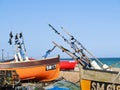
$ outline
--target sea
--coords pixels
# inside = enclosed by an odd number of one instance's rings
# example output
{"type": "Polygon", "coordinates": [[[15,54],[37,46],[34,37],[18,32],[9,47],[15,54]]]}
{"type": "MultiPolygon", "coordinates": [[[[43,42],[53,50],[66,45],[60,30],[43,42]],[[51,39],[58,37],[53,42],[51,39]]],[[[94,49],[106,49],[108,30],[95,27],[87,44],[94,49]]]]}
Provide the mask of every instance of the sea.
{"type": "Polygon", "coordinates": [[[112,67],[120,67],[120,58],[98,58],[101,62],[108,65],[112,67]]]}
{"type": "MultiPolygon", "coordinates": [[[[114,67],[120,68],[120,57],[116,57],[108,58],[104,57],[106,58],[97,58],[100,62],[109,66],[114,67]]],[[[71,58],[61,58],[61,60],[74,60],[71,58]]],[[[93,58],[91,58],[91,60],[96,60],[93,58]]]]}

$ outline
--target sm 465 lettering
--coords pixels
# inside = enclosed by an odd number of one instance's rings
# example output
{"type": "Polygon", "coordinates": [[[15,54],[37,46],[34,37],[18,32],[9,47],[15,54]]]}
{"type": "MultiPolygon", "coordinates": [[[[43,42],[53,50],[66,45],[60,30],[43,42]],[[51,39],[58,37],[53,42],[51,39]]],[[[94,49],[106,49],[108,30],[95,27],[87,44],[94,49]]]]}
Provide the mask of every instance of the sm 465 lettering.
{"type": "Polygon", "coordinates": [[[101,82],[92,81],[91,84],[91,90],[120,90],[120,84],[109,83],[101,82]]]}

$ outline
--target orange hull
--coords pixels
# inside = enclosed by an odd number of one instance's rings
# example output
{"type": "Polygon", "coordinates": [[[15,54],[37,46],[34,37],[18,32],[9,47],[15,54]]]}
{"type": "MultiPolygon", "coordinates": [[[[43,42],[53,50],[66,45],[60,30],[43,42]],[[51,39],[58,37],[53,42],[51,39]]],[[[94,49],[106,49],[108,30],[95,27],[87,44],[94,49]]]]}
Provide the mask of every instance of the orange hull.
{"type": "Polygon", "coordinates": [[[18,74],[21,80],[28,79],[35,79],[43,81],[49,81],[54,80],[58,77],[60,69],[59,61],[59,57],[54,57],[56,58],[49,58],[41,60],[34,60],[30,61],[18,62],[4,63],[0,63],[0,69],[2,70],[6,69],[4,70],[16,70],[16,71],[18,74]]]}

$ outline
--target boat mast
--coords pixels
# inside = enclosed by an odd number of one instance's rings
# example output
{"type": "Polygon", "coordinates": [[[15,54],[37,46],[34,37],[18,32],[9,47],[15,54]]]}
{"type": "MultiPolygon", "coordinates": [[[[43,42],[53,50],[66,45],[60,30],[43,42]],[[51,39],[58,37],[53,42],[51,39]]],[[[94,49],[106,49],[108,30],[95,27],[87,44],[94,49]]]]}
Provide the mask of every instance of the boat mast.
{"type": "MultiPolygon", "coordinates": [[[[85,61],[90,63],[94,68],[99,69],[105,69],[110,68],[105,64],[104,64],[90,52],[75,38],[73,38],[75,37],[71,35],[71,34],[64,30],[65,34],[66,32],[69,37],[70,35],[70,40],[68,40],[62,35],[60,35],[62,34],[58,32],[53,26],[49,24],[49,28],[50,26],[54,32],[55,30],[55,33],[61,37],[66,43],[70,45],[70,46],[74,51],[75,54],[79,54],[80,56],[79,55],[80,58],[85,60],[85,61]],[[89,58],[87,54],[88,54],[94,58],[96,60],[91,60],[91,58],[89,58]]],[[[63,30],[63,27],[62,28],[63,30]]]]}
{"type": "MultiPolygon", "coordinates": [[[[15,60],[18,61],[28,60],[28,58],[26,54],[26,50],[24,42],[24,39],[22,33],[18,33],[20,34],[16,33],[14,40],[15,39],[14,41],[15,45],[15,60]]],[[[10,34],[9,44],[12,45],[12,42],[13,36],[11,31],[10,34]]]]}

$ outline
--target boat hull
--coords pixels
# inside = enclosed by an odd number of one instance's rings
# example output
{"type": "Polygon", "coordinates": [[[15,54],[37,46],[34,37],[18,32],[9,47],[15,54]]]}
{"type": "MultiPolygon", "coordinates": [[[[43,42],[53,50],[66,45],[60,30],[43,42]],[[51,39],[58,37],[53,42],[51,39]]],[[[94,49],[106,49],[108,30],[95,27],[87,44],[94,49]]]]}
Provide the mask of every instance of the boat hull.
{"type": "Polygon", "coordinates": [[[60,70],[74,70],[75,67],[77,63],[76,61],[63,60],[61,61],[60,62],[60,70]]]}
{"type": "Polygon", "coordinates": [[[35,60],[20,62],[15,62],[15,63],[13,62],[9,63],[11,62],[7,63],[0,63],[0,69],[3,70],[16,70],[16,71],[18,74],[21,80],[31,79],[35,79],[43,81],[49,81],[54,80],[58,77],[60,68],[59,61],[59,57],[55,57],[53,58],[48,58],[41,60],[35,60]]]}
{"type": "Polygon", "coordinates": [[[120,73],[115,71],[98,70],[91,69],[87,69],[83,68],[82,70],[81,68],[80,74],[81,74],[80,78],[81,80],[80,85],[82,90],[120,90],[120,73]]]}

